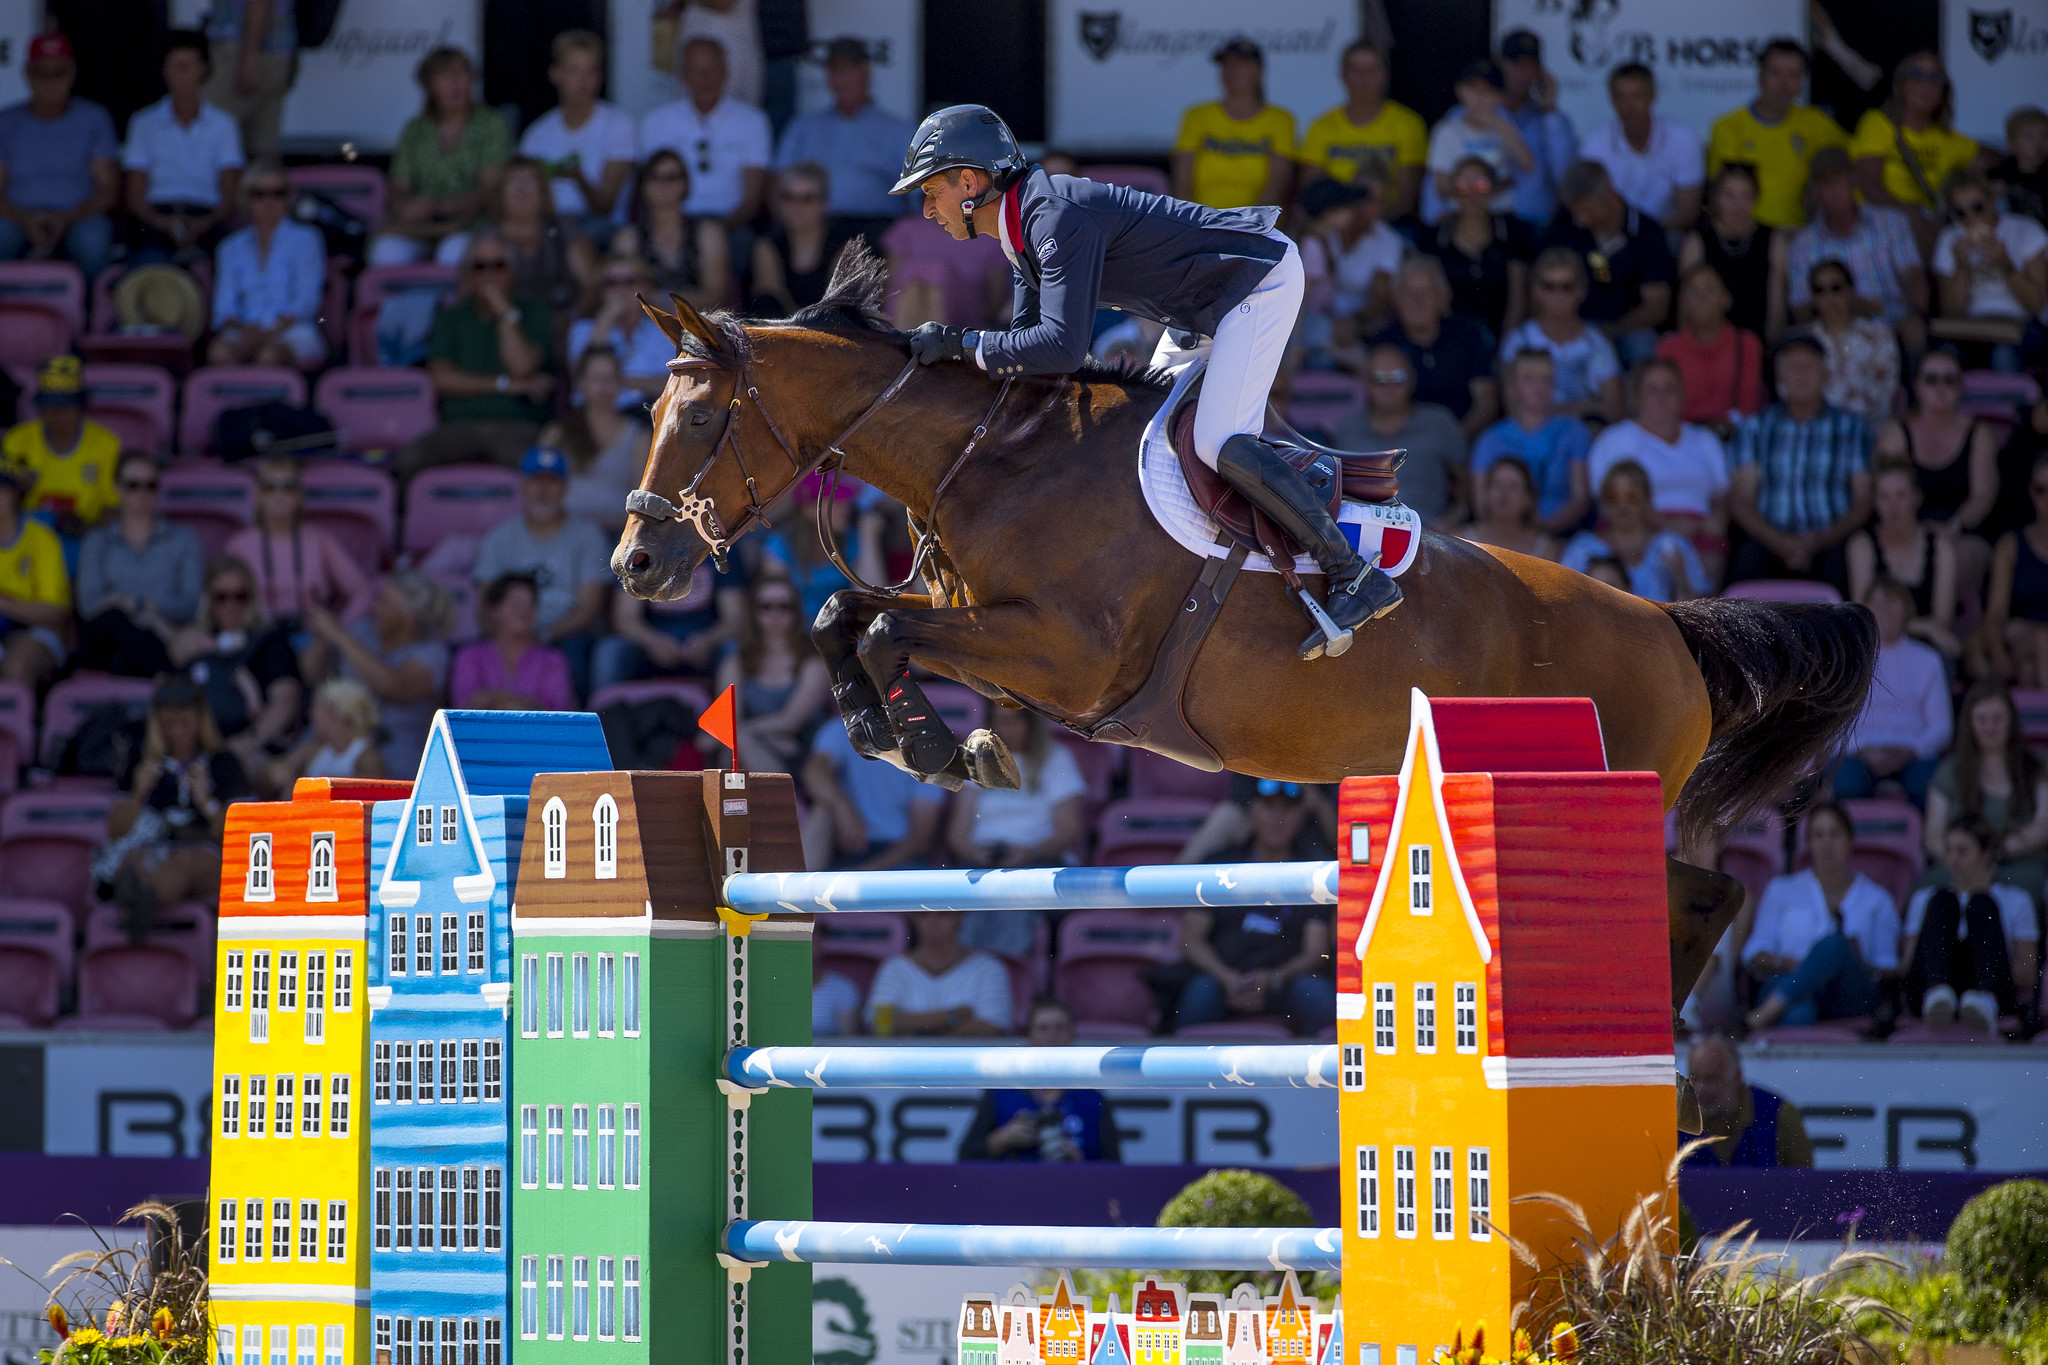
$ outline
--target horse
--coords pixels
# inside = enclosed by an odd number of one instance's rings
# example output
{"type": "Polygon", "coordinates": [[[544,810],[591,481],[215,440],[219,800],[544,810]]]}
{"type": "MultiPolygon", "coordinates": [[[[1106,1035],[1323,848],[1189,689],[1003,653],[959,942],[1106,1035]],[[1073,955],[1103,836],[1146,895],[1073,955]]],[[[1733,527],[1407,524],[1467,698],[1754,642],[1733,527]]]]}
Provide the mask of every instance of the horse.
{"type": "MultiPolygon", "coordinates": [[[[763,521],[769,505],[813,469],[834,464],[903,503],[919,539],[923,593],[841,591],[822,609],[813,630],[855,745],[932,777],[1014,784],[1014,767],[986,731],[959,747],[942,724],[945,750],[915,763],[909,721],[934,725],[908,672],[912,661],[1009,706],[1026,706],[1085,735],[1142,687],[1202,564],[1153,520],[1139,487],[1136,448],[1168,385],[1154,372],[1092,366],[1071,377],[995,379],[970,362],[919,369],[883,312],[884,265],[858,244],[841,253],[824,299],[782,321],[744,322],[672,299],[673,312],[642,304],[678,350],[653,411],[652,448],[611,566],[629,594],[666,601],[687,592],[696,566],[763,521]]],[[[1233,772],[1299,783],[1399,770],[1413,687],[1431,696],[1592,698],[1611,769],[1655,771],[1689,848],[1701,848],[1835,750],[1862,708],[1877,651],[1874,620],[1864,607],[1712,599],[1649,603],[1550,562],[1428,532],[1403,582],[1405,605],[1364,628],[1342,658],[1297,659],[1301,617],[1278,574],[1241,574],[1188,671],[1180,701],[1187,724],[1233,772]]],[[[1667,860],[1674,1005],[1684,1001],[1742,896],[1726,874],[1667,860]]]]}

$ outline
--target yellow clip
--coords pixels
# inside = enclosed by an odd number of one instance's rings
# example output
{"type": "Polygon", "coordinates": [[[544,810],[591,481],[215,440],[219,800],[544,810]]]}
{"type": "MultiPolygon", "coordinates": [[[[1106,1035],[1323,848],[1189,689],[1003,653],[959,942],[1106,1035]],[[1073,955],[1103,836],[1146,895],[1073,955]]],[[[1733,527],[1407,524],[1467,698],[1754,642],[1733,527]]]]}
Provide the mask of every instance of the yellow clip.
{"type": "Polygon", "coordinates": [[[748,937],[752,927],[768,918],[768,912],[753,914],[745,914],[735,911],[730,907],[722,904],[715,907],[720,922],[725,924],[730,934],[737,937],[748,937]]]}

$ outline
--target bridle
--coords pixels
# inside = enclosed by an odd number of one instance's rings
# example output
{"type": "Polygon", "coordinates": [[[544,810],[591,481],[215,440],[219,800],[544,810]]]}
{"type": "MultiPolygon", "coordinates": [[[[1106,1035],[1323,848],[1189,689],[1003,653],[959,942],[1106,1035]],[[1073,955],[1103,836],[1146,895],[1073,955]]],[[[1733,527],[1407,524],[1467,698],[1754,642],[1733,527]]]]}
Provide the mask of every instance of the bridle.
{"type": "MultiPolygon", "coordinates": [[[[625,509],[656,521],[674,520],[689,523],[707,546],[720,574],[728,570],[728,548],[756,522],[770,526],[755,477],[740,445],[738,432],[742,395],[750,401],[793,470],[790,479],[771,496],[771,501],[812,473],[824,469],[826,476],[816,507],[820,541],[833,565],[864,593],[897,597],[920,576],[924,564],[941,548],[934,521],[939,498],[983,437],[1014,382],[1006,378],[990,408],[935,489],[924,530],[917,537],[911,570],[904,580],[888,588],[869,584],[843,559],[824,511],[835,492],[845,456],[843,445],[900,392],[920,366],[913,356],[874,400],[815,456],[805,461],[764,404],[752,379],[753,353],[744,328],[735,327],[728,333],[736,354],[733,389],[722,430],[712,451],[674,502],[647,488],[628,492],[625,509]],[[696,491],[728,447],[746,485],[749,501],[728,532],[720,522],[713,499],[696,491]]],[[[718,362],[681,355],[667,364],[671,373],[718,366],[718,362]]]]}

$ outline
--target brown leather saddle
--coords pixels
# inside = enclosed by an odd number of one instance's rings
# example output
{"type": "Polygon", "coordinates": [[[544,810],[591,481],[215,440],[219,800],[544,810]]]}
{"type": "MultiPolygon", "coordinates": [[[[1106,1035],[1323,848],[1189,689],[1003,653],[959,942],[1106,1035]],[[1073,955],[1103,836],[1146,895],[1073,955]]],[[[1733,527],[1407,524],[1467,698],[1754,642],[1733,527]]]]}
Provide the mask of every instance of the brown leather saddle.
{"type": "MultiPolygon", "coordinates": [[[[1398,497],[1397,471],[1405,458],[1404,449],[1367,453],[1342,452],[1311,441],[1299,433],[1269,405],[1262,437],[1322,495],[1333,518],[1343,498],[1369,502],[1391,502],[1398,497]]],[[[1282,533],[1194,453],[1192,430],[1199,384],[1187,394],[1168,422],[1168,431],[1192,497],[1231,541],[1289,566],[1303,548],[1282,533]]]]}

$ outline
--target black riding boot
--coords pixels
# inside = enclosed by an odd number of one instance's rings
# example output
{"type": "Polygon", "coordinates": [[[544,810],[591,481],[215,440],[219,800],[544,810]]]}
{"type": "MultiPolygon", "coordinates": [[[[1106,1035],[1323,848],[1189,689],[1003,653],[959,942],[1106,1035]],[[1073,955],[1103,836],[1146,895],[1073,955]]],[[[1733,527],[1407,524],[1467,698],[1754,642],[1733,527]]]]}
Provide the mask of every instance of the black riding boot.
{"type": "MultiPolygon", "coordinates": [[[[1283,532],[1302,545],[1322,570],[1326,587],[1326,612],[1335,632],[1320,624],[1298,651],[1304,660],[1343,654],[1351,645],[1354,628],[1393,611],[1402,601],[1401,589],[1374,564],[1363,558],[1346,538],[1322,501],[1299,472],[1292,468],[1266,442],[1245,433],[1226,440],[1217,460],[1217,472],[1283,532]]],[[[1312,601],[1304,599],[1312,617],[1316,615],[1312,601]]]]}

